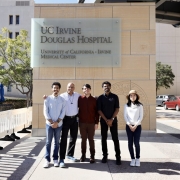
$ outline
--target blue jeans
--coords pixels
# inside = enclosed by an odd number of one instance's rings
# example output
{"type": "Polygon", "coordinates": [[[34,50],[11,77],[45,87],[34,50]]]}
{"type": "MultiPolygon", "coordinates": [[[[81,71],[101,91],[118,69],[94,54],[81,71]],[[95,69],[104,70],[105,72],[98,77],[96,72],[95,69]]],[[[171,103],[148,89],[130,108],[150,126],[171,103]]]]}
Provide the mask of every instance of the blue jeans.
{"type": "Polygon", "coordinates": [[[126,130],[128,138],[128,146],[131,158],[131,159],[135,159],[133,145],[134,142],[136,154],[136,158],[140,158],[140,142],[141,130],[141,128],[142,130],[141,125],[138,125],[135,131],[133,133],[130,129],[128,125],[126,125],[126,130]]]}
{"type": "Polygon", "coordinates": [[[46,148],[45,159],[50,162],[51,160],[50,156],[51,150],[51,145],[53,136],[54,138],[54,147],[53,156],[53,160],[58,160],[58,158],[59,144],[61,129],[62,131],[62,125],[61,127],[53,128],[50,126],[46,124],[46,148]]]}

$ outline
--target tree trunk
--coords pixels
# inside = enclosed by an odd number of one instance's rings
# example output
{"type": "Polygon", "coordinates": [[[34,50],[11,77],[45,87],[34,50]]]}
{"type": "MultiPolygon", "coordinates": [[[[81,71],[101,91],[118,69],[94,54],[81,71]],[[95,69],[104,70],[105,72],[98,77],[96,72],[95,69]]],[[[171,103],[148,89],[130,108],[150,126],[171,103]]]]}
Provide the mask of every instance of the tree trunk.
{"type": "Polygon", "coordinates": [[[30,105],[29,96],[29,92],[27,93],[26,94],[27,105],[27,109],[30,105]]]}

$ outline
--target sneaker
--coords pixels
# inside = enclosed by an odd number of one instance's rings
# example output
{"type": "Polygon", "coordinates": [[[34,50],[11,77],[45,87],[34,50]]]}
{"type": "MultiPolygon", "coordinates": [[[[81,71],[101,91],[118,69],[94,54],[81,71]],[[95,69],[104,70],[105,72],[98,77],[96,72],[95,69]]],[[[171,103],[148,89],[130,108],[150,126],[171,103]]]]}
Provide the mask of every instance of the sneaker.
{"type": "Polygon", "coordinates": [[[140,159],[136,159],[135,164],[135,166],[139,167],[140,165],[140,159]]]}
{"type": "Polygon", "coordinates": [[[54,167],[59,167],[59,165],[58,160],[54,160],[54,167]]]}
{"type": "Polygon", "coordinates": [[[67,156],[65,157],[73,162],[77,162],[78,161],[75,157],[71,156],[67,156]]]}
{"type": "Polygon", "coordinates": [[[66,168],[66,166],[63,159],[61,160],[60,161],[59,165],[60,167],[61,168],[66,168]]]}
{"type": "Polygon", "coordinates": [[[105,156],[103,157],[101,162],[103,163],[107,163],[107,157],[105,156]]]}
{"type": "Polygon", "coordinates": [[[130,163],[130,166],[135,166],[135,159],[132,159],[130,163]]]}
{"type": "Polygon", "coordinates": [[[43,166],[44,168],[48,168],[49,166],[49,161],[46,159],[43,166]]]}
{"type": "Polygon", "coordinates": [[[116,158],[116,165],[121,165],[121,158],[116,158]]]}

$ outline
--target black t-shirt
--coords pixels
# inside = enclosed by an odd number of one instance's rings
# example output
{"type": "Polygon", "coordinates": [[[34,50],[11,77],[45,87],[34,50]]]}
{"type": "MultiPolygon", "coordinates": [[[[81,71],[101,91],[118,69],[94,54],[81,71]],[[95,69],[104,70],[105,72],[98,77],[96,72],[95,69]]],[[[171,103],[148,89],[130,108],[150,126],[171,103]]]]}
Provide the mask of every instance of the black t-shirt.
{"type": "Polygon", "coordinates": [[[112,93],[111,92],[108,96],[104,94],[100,95],[97,100],[97,107],[98,111],[101,110],[103,114],[104,114],[107,119],[113,118],[112,117],[117,107],[118,109],[119,107],[119,99],[117,95],[112,93]]]}

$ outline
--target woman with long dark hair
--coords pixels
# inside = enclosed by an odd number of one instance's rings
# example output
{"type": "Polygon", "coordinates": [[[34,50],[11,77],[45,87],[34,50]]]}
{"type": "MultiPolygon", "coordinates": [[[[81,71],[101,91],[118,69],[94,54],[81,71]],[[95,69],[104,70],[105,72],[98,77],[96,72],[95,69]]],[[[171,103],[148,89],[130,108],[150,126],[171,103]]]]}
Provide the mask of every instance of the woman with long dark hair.
{"type": "Polygon", "coordinates": [[[124,118],[126,122],[126,129],[128,140],[128,146],[131,158],[130,166],[140,166],[140,145],[141,127],[141,122],[143,118],[143,107],[142,103],[139,102],[140,97],[137,93],[136,90],[131,90],[127,96],[127,100],[128,100],[127,104],[125,104],[124,109],[124,118]],[[136,157],[134,154],[133,142],[135,146],[135,147],[136,157]]]}

